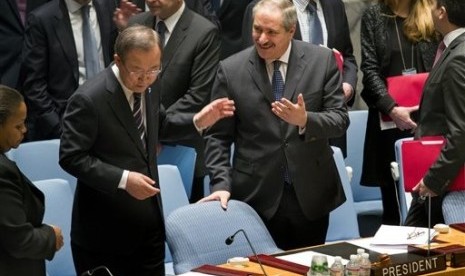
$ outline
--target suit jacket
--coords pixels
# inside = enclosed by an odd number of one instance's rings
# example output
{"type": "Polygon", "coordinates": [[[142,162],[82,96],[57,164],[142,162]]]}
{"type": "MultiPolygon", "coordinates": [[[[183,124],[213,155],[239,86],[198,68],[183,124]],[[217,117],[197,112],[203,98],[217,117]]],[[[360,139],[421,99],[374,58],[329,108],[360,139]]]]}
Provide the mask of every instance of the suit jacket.
{"type": "Polygon", "coordinates": [[[428,171],[424,178],[425,185],[433,191],[438,194],[444,193],[458,173],[459,169],[464,167],[465,159],[465,59],[465,32],[452,41],[431,71],[424,88],[420,108],[420,113],[418,127],[415,134],[415,138],[426,136],[432,136],[441,135],[446,137],[446,147],[442,150],[439,158],[428,171]]]}
{"type": "MultiPolygon", "coordinates": [[[[18,46],[23,44],[24,30],[24,26],[21,20],[17,5],[16,0],[5,0],[0,2],[0,10],[2,11],[0,14],[0,83],[10,87],[19,89],[20,85],[18,81],[20,71],[21,59],[21,47],[18,46]]],[[[26,14],[41,5],[47,2],[49,0],[27,0],[26,14]]]]}
{"type": "MultiPolygon", "coordinates": [[[[161,101],[167,113],[176,114],[185,118],[191,117],[200,110],[208,103],[211,89],[219,59],[219,36],[217,28],[210,22],[186,7],[175,27],[163,51],[162,62],[163,69],[153,87],[154,92],[161,95],[161,101]]],[[[195,147],[197,152],[196,176],[202,176],[206,174],[204,162],[204,143],[202,138],[196,130],[177,141],[164,141],[195,147]]],[[[139,23],[150,27],[154,26],[155,17],[149,12],[144,12],[131,18],[130,24],[139,23]]]]}
{"type": "Polygon", "coordinates": [[[293,40],[285,83],[284,97],[296,103],[298,93],[303,93],[307,112],[307,123],[305,133],[301,136],[297,127],[286,123],[272,113],[271,107],[274,97],[263,59],[259,57],[254,47],[242,51],[221,62],[212,91],[212,98],[228,97],[235,101],[236,112],[233,117],[223,119],[211,127],[205,134],[207,164],[211,174],[212,191],[225,190],[231,191],[231,198],[244,201],[254,207],[260,215],[268,218],[272,217],[278,208],[284,185],[282,173],[282,168],[287,164],[290,177],[303,212],[308,219],[313,220],[325,215],[345,201],[345,197],[327,138],[341,136],[348,126],[348,114],[344,103],[340,73],[330,50],[307,43],[293,40]],[[230,146],[234,142],[234,152],[232,168],[230,164],[230,146]]]}
{"type": "Polygon", "coordinates": [[[44,215],[44,194],[32,184],[20,171],[14,162],[10,160],[2,153],[0,156],[0,275],[31,276],[45,276],[45,259],[51,260],[54,256],[56,243],[54,231],[51,226],[42,223],[44,215]]]}
{"type": "Polygon", "coordinates": [[[156,181],[155,186],[159,188],[156,158],[156,145],[158,141],[159,128],[163,125],[163,132],[175,135],[181,135],[193,129],[192,119],[185,121],[190,127],[172,127],[159,109],[160,101],[159,95],[150,90],[145,94],[147,151],[145,150],[139,135],[130,106],[110,66],[94,78],[84,83],[71,97],[64,116],[60,148],[60,165],[68,172],[78,179],[73,209],[71,236],[72,242],[91,250],[110,252],[131,252],[146,240],[152,229],[163,227],[161,220],[161,200],[159,195],[145,200],[136,200],[125,191],[117,188],[124,170],[135,171],[144,174],[156,181]]]}
{"type": "MultiPolygon", "coordinates": [[[[79,85],[78,59],[71,25],[66,5],[64,0],[54,0],[31,13],[28,22],[23,50],[24,54],[23,69],[26,78],[24,84],[24,94],[28,103],[30,127],[30,139],[35,140],[58,138],[61,132],[61,121],[68,99],[79,85]]],[[[112,20],[115,1],[93,0],[100,28],[102,49],[105,65],[109,65],[113,57],[113,45],[117,35],[117,30],[112,20]]]]}
{"type": "Polygon", "coordinates": [[[243,16],[248,4],[249,4],[250,0],[223,0],[222,4],[220,8],[217,13],[217,16],[220,22],[221,26],[221,48],[220,59],[226,58],[233,54],[242,50],[242,32],[241,27],[243,23],[243,16]]]}

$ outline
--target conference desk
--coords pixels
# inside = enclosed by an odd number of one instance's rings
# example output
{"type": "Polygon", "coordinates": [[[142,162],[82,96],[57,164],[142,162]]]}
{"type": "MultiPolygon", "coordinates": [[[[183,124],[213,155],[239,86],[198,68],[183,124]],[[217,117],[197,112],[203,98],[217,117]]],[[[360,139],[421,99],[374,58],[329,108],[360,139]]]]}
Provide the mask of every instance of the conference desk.
{"type": "MultiPolygon", "coordinates": [[[[312,247],[289,251],[284,252],[276,255],[277,258],[281,258],[287,260],[291,260],[295,257],[295,262],[304,265],[309,266],[311,261],[311,254],[325,254],[329,257],[338,255],[345,259],[349,259],[350,254],[356,254],[356,250],[361,247],[360,244],[369,244],[369,238],[356,240],[331,243],[312,247]],[[302,256],[308,260],[302,260],[302,256]]],[[[438,234],[431,245],[440,244],[444,245],[453,244],[465,245],[465,233],[459,231],[451,228],[448,234],[438,234]]],[[[425,273],[420,275],[443,276],[465,276],[465,267],[454,268],[449,266],[451,262],[447,261],[447,269],[430,273],[425,273]]],[[[263,274],[259,265],[254,262],[250,262],[244,266],[235,266],[228,264],[223,264],[217,266],[261,275],[263,274]]],[[[302,275],[266,265],[263,266],[269,276],[295,276],[302,275]]],[[[405,253],[391,255],[393,262],[411,258],[413,254],[405,253]]],[[[364,247],[369,254],[372,262],[376,261],[382,252],[373,250],[368,247],[364,247]]],[[[196,272],[181,274],[187,276],[192,276],[209,275],[196,272]]],[[[388,273],[384,276],[396,276],[396,273],[388,273]]]]}

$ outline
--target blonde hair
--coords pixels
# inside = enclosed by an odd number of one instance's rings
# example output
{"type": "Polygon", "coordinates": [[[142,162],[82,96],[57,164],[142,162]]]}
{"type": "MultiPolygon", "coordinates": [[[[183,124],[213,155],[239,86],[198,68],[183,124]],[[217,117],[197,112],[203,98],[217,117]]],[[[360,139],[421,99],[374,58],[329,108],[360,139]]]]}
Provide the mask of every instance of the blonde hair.
{"type": "MultiPolygon", "coordinates": [[[[405,20],[403,27],[403,30],[408,39],[413,42],[418,42],[422,40],[429,41],[436,37],[436,35],[432,17],[431,14],[431,8],[433,4],[432,0],[412,0],[409,14],[405,20]]],[[[406,1],[404,0],[379,0],[389,7],[394,10],[399,5],[400,1],[406,1]]]]}

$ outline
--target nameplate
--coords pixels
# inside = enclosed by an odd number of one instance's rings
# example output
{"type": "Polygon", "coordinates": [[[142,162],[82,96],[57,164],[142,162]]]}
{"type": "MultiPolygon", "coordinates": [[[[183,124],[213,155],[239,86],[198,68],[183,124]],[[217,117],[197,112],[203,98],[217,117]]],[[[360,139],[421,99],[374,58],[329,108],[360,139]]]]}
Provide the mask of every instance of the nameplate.
{"type": "Polygon", "coordinates": [[[420,258],[414,258],[406,262],[398,263],[394,263],[381,267],[373,267],[371,273],[372,276],[412,276],[435,272],[435,271],[446,270],[446,260],[445,255],[441,254],[442,255],[435,255],[427,257],[421,256],[417,256],[420,258]]]}

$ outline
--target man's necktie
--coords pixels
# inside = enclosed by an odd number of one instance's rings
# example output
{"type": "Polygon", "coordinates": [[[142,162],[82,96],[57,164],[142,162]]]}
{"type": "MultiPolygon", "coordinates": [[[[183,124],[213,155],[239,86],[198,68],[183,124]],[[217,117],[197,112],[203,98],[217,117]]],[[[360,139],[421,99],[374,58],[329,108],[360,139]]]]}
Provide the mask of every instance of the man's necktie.
{"type": "Polygon", "coordinates": [[[309,13],[310,40],[311,43],[318,45],[323,44],[323,33],[321,23],[318,17],[316,3],[312,0],[310,0],[308,5],[307,6],[309,13]]]}
{"type": "Polygon", "coordinates": [[[167,29],[165,24],[164,21],[159,21],[156,26],[156,30],[159,35],[162,47],[166,46],[165,45],[165,34],[167,29]]]}
{"type": "Polygon", "coordinates": [[[440,58],[446,48],[446,46],[444,42],[445,41],[441,41],[439,45],[438,46],[436,53],[435,59],[434,60],[433,67],[434,67],[440,58]]]}
{"type": "Polygon", "coordinates": [[[133,103],[133,114],[136,125],[139,132],[140,137],[145,148],[145,129],[143,121],[142,113],[141,98],[141,93],[133,93],[134,102],[133,103]]]}
{"type": "MultiPolygon", "coordinates": [[[[273,68],[272,85],[272,90],[276,101],[280,101],[283,96],[284,90],[284,81],[281,73],[279,69],[280,69],[281,61],[277,60],[276,59],[273,63],[274,69],[273,68]]],[[[282,169],[283,179],[285,183],[289,184],[291,183],[288,169],[286,160],[283,160],[283,164],[284,164],[282,169]]]]}
{"type": "Polygon", "coordinates": [[[283,97],[284,87],[284,83],[283,78],[279,69],[280,69],[281,62],[279,60],[275,60],[273,63],[274,68],[273,72],[272,83],[272,90],[275,97],[275,100],[278,101],[283,97]]]}
{"type": "Polygon", "coordinates": [[[85,5],[81,7],[82,23],[82,33],[84,52],[84,60],[86,72],[86,79],[89,79],[96,75],[100,70],[99,60],[98,55],[97,46],[95,36],[90,23],[89,15],[90,5],[85,5]]]}

